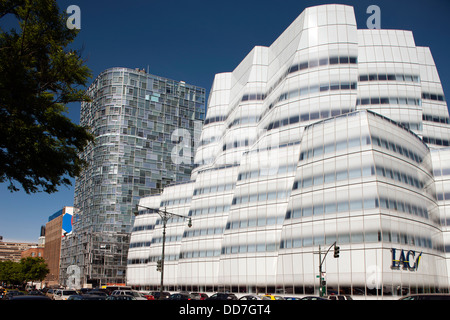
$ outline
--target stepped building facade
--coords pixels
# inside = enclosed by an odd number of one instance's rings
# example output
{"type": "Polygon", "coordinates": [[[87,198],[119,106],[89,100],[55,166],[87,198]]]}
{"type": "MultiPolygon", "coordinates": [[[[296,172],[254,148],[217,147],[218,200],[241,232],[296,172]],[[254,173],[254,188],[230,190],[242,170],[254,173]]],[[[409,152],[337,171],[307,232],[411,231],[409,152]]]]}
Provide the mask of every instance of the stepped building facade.
{"type": "Polygon", "coordinates": [[[216,74],[209,97],[207,113],[190,181],[166,187],[161,194],[143,198],[133,226],[127,264],[127,284],[139,288],[157,289],[160,283],[160,273],[156,267],[162,251],[162,220],[152,209],[160,209],[191,218],[193,227],[188,227],[186,219],[174,217],[168,221],[165,246],[164,289],[213,292],[224,290],[239,293],[278,293],[297,295],[317,294],[323,285],[327,293],[342,293],[377,298],[423,292],[448,292],[450,247],[449,233],[450,211],[447,202],[450,198],[450,136],[449,115],[441,83],[429,48],[416,46],[411,31],[391,30],[357,30],[353,7],[344,5],[324,5],[305,9],[270,47],[255,47],[233,71],[216,74]],[[339,259],[329,253],[322,264],[322,284],[319,275],[319,247],[323,255],[335,242],[340,248],[339,259]]]}

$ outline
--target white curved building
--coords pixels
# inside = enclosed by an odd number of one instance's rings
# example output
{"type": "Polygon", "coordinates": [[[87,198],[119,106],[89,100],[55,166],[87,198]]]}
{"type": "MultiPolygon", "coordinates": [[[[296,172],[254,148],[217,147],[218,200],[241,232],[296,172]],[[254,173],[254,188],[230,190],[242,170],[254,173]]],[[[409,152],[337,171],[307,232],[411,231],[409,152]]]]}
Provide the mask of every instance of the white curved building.
{"type": "MultiPolygon", "coordinates": [[[[207,114],[195,160],[196,165],[190,182],[166,187],[161,195],[142,199],[141,205],[191,217],[192,228],[181,218],[169,220],[167,225],[164,278],[166,290],[210,291],[227,290],[238,293],[267,293],[276,292],[295,295],[319,294],[319,245],[323,253],[335,242],[340,248],[340,258],[327,255],[322,268],[328,294],[335,292],[378,298],[423,292],[447,292],[449,285],[450,236],[447,227],[450,215],[446,200],[450,201],[450,165],[445,164],[450,157],[450,135],[449,116],[440,80],[429,49],[416,46],[411,32],[396,30],[357,30],[353,8],[345,5],[324,5],[306,9],[270,47],[255,47],[233,72],[216,74],[210,94],[207,114]]],[[[161,258],[162,240],[161,220],[157,214],[143,208],[136,217],[128,257],[127,284],[138,288],[157,289],[161,281],[155,263],[161,258]]]]}

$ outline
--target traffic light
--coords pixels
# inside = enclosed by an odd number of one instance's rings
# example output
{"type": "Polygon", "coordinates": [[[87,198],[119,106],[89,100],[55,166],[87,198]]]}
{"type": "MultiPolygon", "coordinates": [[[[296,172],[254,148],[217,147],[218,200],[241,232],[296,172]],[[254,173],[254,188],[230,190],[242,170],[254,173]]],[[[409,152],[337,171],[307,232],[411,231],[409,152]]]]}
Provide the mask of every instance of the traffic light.
{"type": "Polygon", "coordinates": [[[158,260],[157,263],[157,271],[160,271],[161,273],[162,267],[162,260],[158,260]]]}
{"type": "Polygon", "coordinates": [[[334,258],[339,258],[340,248],[340,247],[335,244],[334,247],[334,258]]]}

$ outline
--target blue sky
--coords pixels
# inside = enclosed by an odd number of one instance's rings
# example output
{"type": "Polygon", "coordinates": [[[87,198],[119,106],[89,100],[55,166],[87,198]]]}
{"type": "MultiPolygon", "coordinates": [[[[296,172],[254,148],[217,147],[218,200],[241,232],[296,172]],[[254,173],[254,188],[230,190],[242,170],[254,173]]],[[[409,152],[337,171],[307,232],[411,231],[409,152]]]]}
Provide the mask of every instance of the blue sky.
{"type": "MultiPolygon", "coordinates": [[[[66,0],[57,2],[63,11],[70,5],[78,5],[81,10],[81,30],[72,47],[83,50],[82,54],[95,77],[102,71],[111,67],[149,68],[150,73],[204,87],[209,93],[215,73],[232,71],[255,45],[269,46],[306,7],[330,3],[339,3],[353,5],[359,29],[366,29],[366,20],[370,15],[365,12],[368,6],[374,4],[381,8],[381,29],[413,30],[416,45],[430,47],[439,72],[446,96],[450,98],[450,66],[449,24],[450,1],[446,0],[388,0],[319,1],[305,0],[231,0],[224,1],[184,0],[147,0],[109,1],[66,0]]],[[[7,184],[0,184],[0,235],[6,241],[37,242],[41,226],[47,222],[49,216],[63,207],[73,205],[74,187],[63,187],[55,194],[40,193],[29,195],[23,192],[10,193],[7,189],[7,184]]],[[[74,122],[79,123],[80,104],[70,104],[68,114],[74,122]]],[[[4,21],[0,20],[0,25],[4,28],[4,21]]]]}

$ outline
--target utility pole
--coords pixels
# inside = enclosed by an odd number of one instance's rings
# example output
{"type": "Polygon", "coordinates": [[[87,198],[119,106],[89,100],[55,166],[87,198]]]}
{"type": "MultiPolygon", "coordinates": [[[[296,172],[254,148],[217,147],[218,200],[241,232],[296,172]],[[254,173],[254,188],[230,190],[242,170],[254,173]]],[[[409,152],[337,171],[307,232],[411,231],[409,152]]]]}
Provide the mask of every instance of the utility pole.
{"type": "Polygon", "coordinates": [[[340,247],[336,246],[336,240],[327,250],[323,259],[321,257],[321,247],[319,244],[319,295],[321,298],[324,294],[326,290],[326,285],[325,281],[322,276],[322,266],[328,253],[333,246],[334,246],[334,258],[339,258],[340,247]]]}
{"type": "Polygon", "coordinates": [[[135,210],[135,214],[139,213],[138,212],[138,206],[152,211],[159,214],[162,220],[163,224],[163,231],[162,254],[161,261],[157,261],[157,270],[161,272],[160,295],[161,300],[163,296],[164,274],[164,269],[165,251],[166,229],[166,225],[168,220],[174,216],[183,218],[188,219],[188,228],[192,227],[192,221],[190,217],[185,216],[172,213],[166,211],[166,208],[163,210],[152,208],[150,208],[137,204],[135,210]]]}

